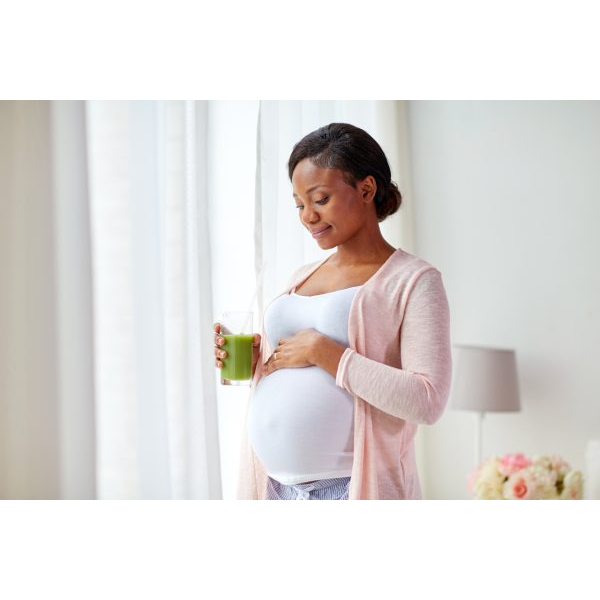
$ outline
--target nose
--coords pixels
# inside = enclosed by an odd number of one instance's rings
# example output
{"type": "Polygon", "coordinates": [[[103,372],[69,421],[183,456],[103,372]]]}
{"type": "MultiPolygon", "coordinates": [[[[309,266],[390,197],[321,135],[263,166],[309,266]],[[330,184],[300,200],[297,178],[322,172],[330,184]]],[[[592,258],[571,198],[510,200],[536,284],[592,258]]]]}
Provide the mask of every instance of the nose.
{"type": "Polygon", "coordinates": [[[305,206],[302,212],[302,219],[304,223],[312,225],[319,222],[320,218],[317,212],[312,208],[310,209],[305,206]]]}

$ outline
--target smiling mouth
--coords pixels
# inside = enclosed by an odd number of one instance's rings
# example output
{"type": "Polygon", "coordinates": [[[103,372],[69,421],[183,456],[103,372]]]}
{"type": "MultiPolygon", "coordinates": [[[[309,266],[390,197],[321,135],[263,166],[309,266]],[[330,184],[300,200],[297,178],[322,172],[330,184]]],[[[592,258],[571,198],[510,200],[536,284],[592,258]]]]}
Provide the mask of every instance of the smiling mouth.
{"type": "Polygon", "coordinates": [[[332,226],[327,226],[327,227],[323,229],[316,232],[311,232],[313,237],[317,237],[327,232],[331,227],[332,226]]]}

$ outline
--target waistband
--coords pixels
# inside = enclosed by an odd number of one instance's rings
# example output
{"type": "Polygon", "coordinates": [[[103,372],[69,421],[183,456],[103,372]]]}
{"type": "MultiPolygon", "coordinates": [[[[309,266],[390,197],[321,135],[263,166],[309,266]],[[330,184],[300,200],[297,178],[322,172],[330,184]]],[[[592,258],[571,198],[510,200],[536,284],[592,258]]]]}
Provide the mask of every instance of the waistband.
{"type": "Polygon", "coordinates": [[[319,480],[312,482],[300,483],[287,486],[296,489],[300,491],[309,491],[326,488],[331,486],[343,484],[349,481],[351,477],[344,477],[340,478],[332,478],[319,480]]]}
{"type": "Polygon", "coordinates": [[[330,492],[319,492],[318,497],[322,499],[339,499],[347,497],[351,477],[346,477],[322,479],[317,481],[288,485],[283,484],[269,477],[270,487],[270,492],[268,492],[270,499],[287,499],[306,500],[311,499],[311,493],[328,488],[332,488],[330,492]]]}

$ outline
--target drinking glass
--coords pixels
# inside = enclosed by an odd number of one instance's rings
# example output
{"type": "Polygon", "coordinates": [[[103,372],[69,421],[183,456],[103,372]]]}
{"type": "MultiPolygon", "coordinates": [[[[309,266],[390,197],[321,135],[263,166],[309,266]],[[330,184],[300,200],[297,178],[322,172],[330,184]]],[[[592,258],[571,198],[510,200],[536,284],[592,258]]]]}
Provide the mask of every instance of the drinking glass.
{"type": "Polygon", "coordinates": [[[252,377],[253,337],[253,311],[224,311],[214,321],[220,324],[221,337],[225,340],[221,348],[227,352],[227,356],[219,359],[223,364],[221,371],[221,385],[247,386],[251,385],[252,377]]]}

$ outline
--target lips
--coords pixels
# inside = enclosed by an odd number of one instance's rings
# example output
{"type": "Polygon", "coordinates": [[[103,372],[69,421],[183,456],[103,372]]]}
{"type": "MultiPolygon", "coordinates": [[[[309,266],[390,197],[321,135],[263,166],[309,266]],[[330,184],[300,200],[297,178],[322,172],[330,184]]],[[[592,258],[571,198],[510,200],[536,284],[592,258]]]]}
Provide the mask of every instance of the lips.
{"type": "Polygon", "coordinates": [[[331,227],[332,226],[327,226],[327,227],[314,230],[311,230],[311,235],[312,233],[313,237],[316,237],[324,233],[330,229],[331,227]]]}

